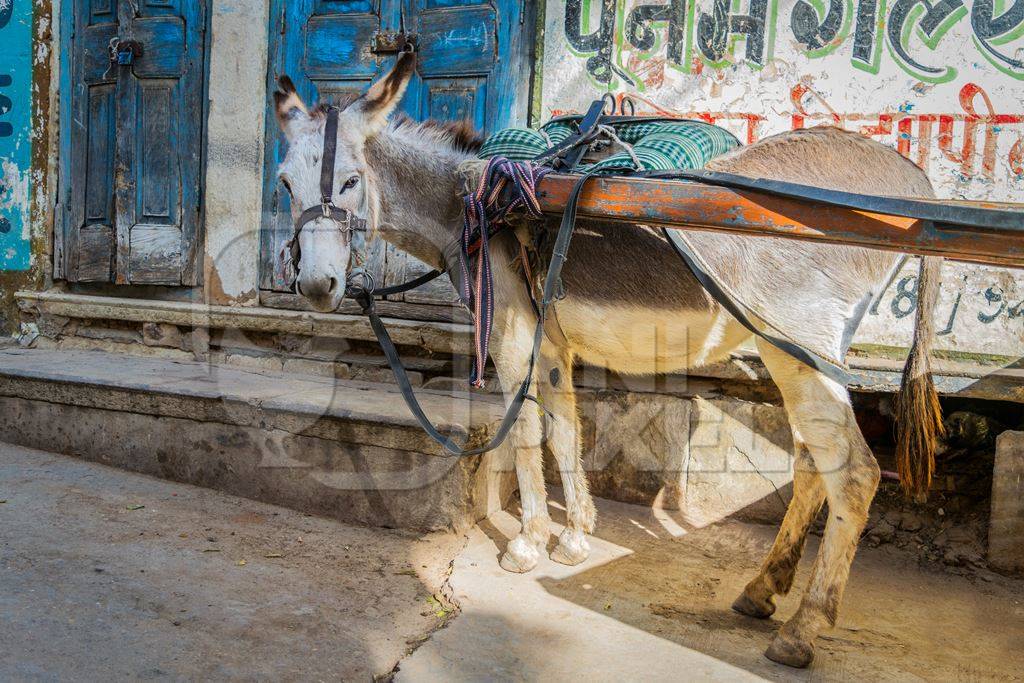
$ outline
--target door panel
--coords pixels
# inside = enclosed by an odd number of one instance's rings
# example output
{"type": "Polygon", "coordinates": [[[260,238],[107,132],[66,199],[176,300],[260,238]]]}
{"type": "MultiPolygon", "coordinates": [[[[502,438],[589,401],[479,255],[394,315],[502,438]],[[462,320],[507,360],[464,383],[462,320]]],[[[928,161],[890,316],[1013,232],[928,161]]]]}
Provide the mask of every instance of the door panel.
{"type": "Polygon", "coordinates": [[[85,212],[85,224],[102,223],[109,225],[113,224],[112,188],[114,153],[114,88],[109,83],[90,87],[88,91],[88,113],[86,133],[87,154],[85,212]]]}
{"type": "Polygon", "coordinates": [[[418,70],[423,75],[439,75],[488,74],[495,65],[496,12],[488,5],[473,7],[461,7],[453,9],[421,10],[415,13],[410,23],[413,31],[418,34],[420,42],[418,70]]]}
{"type": "Polygon", "coordinates": [[[149,223],[173,224],[180,209],[177,203],[181,188],[180,177],[172,170],[177,144],[177,136],[173,129],[170,115],[173,109],[174,82],[150,81],[140,88],[139,126],[142,134],[138,139],[137,155],[139,159],[140,217],[149,223]],[[147,144],[154,141],[167,141],[172,144],[147,144]]]}
{"type": "Polygon", "coordinates": [[[76,263],[79,281],[85,282],[100,281],[109,281],[111,277],[113,258],[113,229],[110,225],[98,224],[91,224],[81,228],[79,232],[80,248],[76,255],[76,263]]]}
{"type": "Polygon", "coordinates": [[[109,18],[104,15],[109,21],[98,22],[85,28],[75,39],[75,53],[82,63],[76,65],[81,71],[81,79],[88,84],[95,84],[103,82],[113,82],[116,76],[110,69],[110,63],[108,49],[109,42],[117,33],[117,27],[116,18],[109,18]]]}
{"type": "Polygon", "coordinates": [[[197,258],[199,237],[205,22],[205,3],[199,0],[148,0],[136,1],[95,0],[75,3],[65,35],[69,37],[70,117],[61,133],[67,137],[62,218],[65,236],[64,276],[71,281],[111,281],[122,284],[196,285],[198,278],[197,258]],[[138,41],[143,50],[126,64],[111,64],[109,45],[126,40],[138,41]]]}
{"type": "Polygon", "coordinates": [[[113,0],[91,0],[91,2],[87,2],[89,15],[90,23],[100,23],[104,21],[113,21],[116,15],[116,2],[113,0]]]}
{"type": "Polygon", "coordinates": [[[185,25],[181,17],[161,16],[159,17],[137,18],[132,22],[134,37],[144,45],[145,53],[132,70],[137,79],[155,78],[180,78],[186,69],[186,46],[185,25]]]}
{"type": "MultiPolygon", "coordinates": [[[[272,0],[273,18],[268,85],[272,89],[279,75],[287,73],[307,103],[322,98],[332,100],[342,92],[361,92],[394,64],[394,55],[373,53],[375,32],[404,30],[418,35],[417,72],[399,108],[414,119],[470,120],[485,131],[525,121],[525,85],[529,71],[527,41],[532,23],[522,16],[522,0],[355,0],[272,0]]],[[[272,111],[268,109],[264,203],[265,207],[261,246],[261,287],[276,291],[291,291],[280,277],[280,249],[292,234],[287,194],[278,187],[276,169],[286,150],[272,111]]],[[[366,266],[378,284],[393,284],[425,272],[429,267],[380,241],[367,249],[357,234],[355,246],[368,254],[366,266]]],[[[450,304],[458,299],[449,284],[440,280],[420,290],[396,298],[418,304],[450,304]]]]}
{"type": "Polygon", "coordinates": [[[156,283],[175,282],[178,275],[178,265],[181,260],[181,232],[176,226],[160,225],[153,225],[138,223],[131,229],[130,242],[129,276],[132,282],[152,282],[156,283]]]}
{"type": "Polygon", "coordinates": [[[486,77],[459,79],[430,79],[423,84],[423,95],[426,99],[424,111],[426,117],[442,120],[459,120],[467,118],[474,120],[482,120],[485,112],[486,96],[486,77]]]}
{"type": "Polygon", "coordinates": [[[372,44],[374,34],[379,30],[380,23],[377,15],[352,16],[348,14],[312,16],[305,28],[306,36],[303,54],[303,72],[306,78],[314,80],[334,80],[340,77],[372,79],[377,72],[377,62],[366,48],[372,44]]]}

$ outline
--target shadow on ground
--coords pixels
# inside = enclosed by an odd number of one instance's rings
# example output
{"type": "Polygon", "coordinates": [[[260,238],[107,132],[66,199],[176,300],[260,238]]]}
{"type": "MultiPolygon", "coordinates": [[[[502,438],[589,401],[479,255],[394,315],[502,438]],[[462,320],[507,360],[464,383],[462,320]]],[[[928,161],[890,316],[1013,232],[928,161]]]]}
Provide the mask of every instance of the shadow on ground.
{"type": "MultiPolygon", "coordinates": [[[[969,577],[947,574],[939,568],[919,568],[915,558],[894,550],[862,548],[855,562],[838,624],[818,640],[816,661],[810,670],[798,671],[769,662],[761,655],[777,629],[796,609],[820,539],[811,537],[792,594],[780,599],[777,614],[769,620],[752,619],[733,612],[729,605],[754,575],[774,536],[775,528],[726,521],[700,529],[689,527],[671,513],[599,500],[598,542],[629,549],[629,553],[592,567],[585,565],[566,575],[538,577],[537,582],[547,594],[692,651],[698,652],[768,680],[1024,680],[1024,604],[1024,582],[985,572],[969,577]]],[[[552,506],[553,521],[564,523],[564,514],[557,503],[552,506]]]]}

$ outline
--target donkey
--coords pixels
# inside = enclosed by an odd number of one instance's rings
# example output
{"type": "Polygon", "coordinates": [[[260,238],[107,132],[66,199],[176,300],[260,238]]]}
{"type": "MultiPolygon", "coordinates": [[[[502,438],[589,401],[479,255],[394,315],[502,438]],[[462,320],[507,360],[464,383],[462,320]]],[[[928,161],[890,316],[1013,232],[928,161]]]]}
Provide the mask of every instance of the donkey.
{"type": "MultiPolygon", "coordinates": [[[[562,340],[544,339],[533,382],[547,413],[524,409],[510,434],[522,508],[522,530],[508,545],[499,563],[506,571],[526,572],[535,567],[550,535],[541,450],[544,437],[561,473],[568,519],[550,558],[572,566],[589,556],[587,536],[595,527],[595,510],[581,463],[581,441],[572,378],[574,359],[636,375],[686,369],[723,359],[752,334],[702,289],[661,233],[639,226],[618,230],[613,241],[592,230],[577,231],[562,276],[567,296],[555,305],[562,340]]],[[[762,619],[775,611],[775,596],[789,593],[808,529],[824,502],[828,503],[827,528],[797,613],[781,627],[765,653],[769,659],[799,668],[813,660],[815,637],[833,624],[881,471],[856,424],[848,392],[842,385],[758,338],[759,354],[780,390],[798,445],[792,499],[777,537],[760,570],[732,606],[740,613],[762,619]]],[[[465,127],[389,119],[414,72],[414,56],[401,54],[394,68],[361,96],[346,103],[338,118],[333,203],[366,219],[371,231],[436,269],[449,265],[462,227],[460,194],[464,191],[465,163],[474,158],[480,141],[465,127]]],[[[933,197],[926,174],[893,150],[858,135],[829,127],[776,135],[712,161],[713,170],[882,195],[933,197]]],[[[527,372],[536,317],[515,262],[520,250],[513,234],[500,234],[491,241],[496,307],[490,353],[507,400],[527,372]]],[[[858,284],[857,298],[870,293],[893,270],[897,255],[863,249],[769,238],[733,236],[744,245],[743,259],[773,258],[781,278],[794,278],[786,263],[858,284]]],[[[290,147],[279,171],[296,220],[303,208],[319,205],[326,116],[323,108],[308,109],[285,76],[274,94],[277,118],[290,147]]],[[[926,258],[919,287],[918,328],[904,381],[904,407],[915,430],[908,438],[929,458],[936,437],[938,406],[927,365],[940,260],[926,258]]],[[[334,312],[343,300],[352,247],[329,217],[305,225],[299,236],[298,290],[317,311],[334,312]]],[[[784,318],[799,326],[804,312],[785,309],[788,301],[775,301],[784,318]]],[[[815,314],[838,310],[850,302],[825,300],[815,314]]]]}

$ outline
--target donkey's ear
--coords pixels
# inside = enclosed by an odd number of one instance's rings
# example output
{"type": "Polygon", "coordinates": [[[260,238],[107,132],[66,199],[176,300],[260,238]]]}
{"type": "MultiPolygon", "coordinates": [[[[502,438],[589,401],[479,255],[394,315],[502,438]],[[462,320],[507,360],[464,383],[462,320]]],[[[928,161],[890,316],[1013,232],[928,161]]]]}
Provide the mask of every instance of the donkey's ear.
{"type": "Polygon", "coordinates": [[[282,75],[278,81],[278,90],[273,93],[277,122],[287,138],[290,142],[302,126],[309,122],[310,118],[307,107],[297,93],[294,84],[287,75],[282,75]]]}
{"type": "Polygon", "coordinates": [[[410,52],[403,52],[399,56],[395,65],[389,73],[372,85],[368,91],[357,101],[358,110],[363,117],[367,137],[372,136],[384,128],[388,117],[398,104],[402,98],[415,70],[416,56],[410,52]]]}

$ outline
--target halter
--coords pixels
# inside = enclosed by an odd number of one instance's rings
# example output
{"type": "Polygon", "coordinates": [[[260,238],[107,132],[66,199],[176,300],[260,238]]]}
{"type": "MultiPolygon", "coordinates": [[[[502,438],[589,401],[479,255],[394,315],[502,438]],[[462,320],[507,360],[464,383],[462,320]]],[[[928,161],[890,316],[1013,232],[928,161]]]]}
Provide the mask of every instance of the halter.
{"type": "Polygon", "coordinates": [[[333,106],[328,106],[327,111],[320,183],[321,203],[303,210],[295,222],[293,235],[282,250],[282,261],[286,250],[289,256],[292,276],[290,280],[292,284],[297,279],[301,255],[299,240],[300,233],[305,225],[321,218],[334,221],[340,228],[344,244],[348,245],[351,241],[351,236],[354,231],[366,232],[366,221],[355,216],[349,210],[340,208],[333,203],[334,190],[334,167],[336,155],[338,122],[340,110],[333,106]]]}

